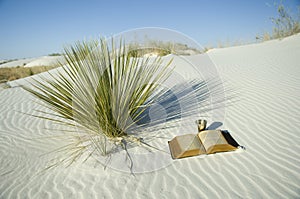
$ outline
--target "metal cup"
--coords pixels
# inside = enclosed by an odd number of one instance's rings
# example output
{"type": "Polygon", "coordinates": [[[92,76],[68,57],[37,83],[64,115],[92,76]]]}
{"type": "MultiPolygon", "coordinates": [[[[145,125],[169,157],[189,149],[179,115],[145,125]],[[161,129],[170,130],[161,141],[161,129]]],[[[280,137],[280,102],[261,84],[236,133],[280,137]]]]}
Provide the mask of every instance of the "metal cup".
{"type": "Polygon", "coordinates": [[[200,120],[202,119],[196,121],[196,122],[198,126],[198,132],[200,132],[206,129],[207,121],[205,120],[200,120]]]}

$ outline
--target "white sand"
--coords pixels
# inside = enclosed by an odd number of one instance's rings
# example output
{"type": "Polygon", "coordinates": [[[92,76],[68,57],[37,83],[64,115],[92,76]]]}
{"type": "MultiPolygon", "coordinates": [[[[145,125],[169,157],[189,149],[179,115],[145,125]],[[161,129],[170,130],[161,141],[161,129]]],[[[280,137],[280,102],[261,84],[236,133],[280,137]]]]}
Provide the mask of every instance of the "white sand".
{"type": "Polygon", "coordinates": [[[9,61],[9,62],[0,64],[0,68],[13,67],[22,67],[26,65],[27,63],[31,63],[30,62],[35,60],[36,59],[38,58],[27,58],[25,59],[20,59],[12,61],[9,61]]]}
{"type": "Polygon", "coordinates": [[[63,61],[63,56],[43,56],[45,57],[41,57],[34,60],[26,64],[24,67],[28,67],[41,66],[51,66],[56,65],[58,61],[63,61]]]}
{"type": "MultiPolygon", "coordinates": [[[[242,153],[226,153],[211,155],[204,157],[196,157],[173,161],[167,167],[151,172],[133,175],[108,168],[104,171],[102,166],[91,161],[83,164],[79,162],[68,168],[59,167],[39,175],[36,173],[47,164],[48,156],[39,156],[59,146],[61,142],[47,139],[37,140],[32,138],[54,134],[53,131],[44,128],[55,128],[54,124],[28,116],[19,112],[31,114],[33,109],[39,108],[37,104],[32,102],[33,98],[19,87],[0,90],[0,198],[300,198],[300,136],[299,132],[300,126],[300,76],[300,34],[278,41],[273,41],[245,46],[211,50],[208,54],[219,70],[219,74],[225,83],[225,87],[236,94],[235,102],[227,106],[223,128],[229,130],[239,143],[246,146],[247,150],[242,153]]],[[[203,55],[185,57],[184,59],[203,63],[203,55]]]]}
{"type": "Polygon", "coordinates": [[[8,62],[6,63],[0,64],[0,68],[13,67],[26,67],[43,66],[55,66],[57,63],[57,61],[62,61],[63,59],[63,57],[61,56],[44,56],[40,57],[34,58],[21,59],[13,61],[8,62]]]}

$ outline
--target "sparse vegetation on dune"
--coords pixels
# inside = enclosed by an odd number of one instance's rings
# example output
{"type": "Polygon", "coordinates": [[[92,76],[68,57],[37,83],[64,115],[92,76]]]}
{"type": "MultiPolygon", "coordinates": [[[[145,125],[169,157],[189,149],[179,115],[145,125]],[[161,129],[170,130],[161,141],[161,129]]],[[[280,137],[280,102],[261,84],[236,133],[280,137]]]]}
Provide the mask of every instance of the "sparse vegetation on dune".
{"type": "Polygon", "coordinates": [[[52,53],[47,56],[61,56],[63,54],[57,53],[52,53]]]}
{"type": "Polygon", "coordinates": [[[56,67],[52,66],[45,66],[27,67],[28,68],[17,66],[19,67],[1,68],[0,69],[0,83],[11,81],[18,79],[23,78],[37,74],[50,70],[56,67]]]}
{"type": "Polygon", "coordinates": [[[273,32],[269,33],[267,32],[261,35],[257,35],[256,39],[261,41],[265,41],[273,39],[279,39],[290,36],[296,34],[300,32],[300,7],[298,7],[298,15],[297,17],[293,17],[289,10],[285,8],[283,4],[281,2],[277,7],[278,16],[277,18],[273,17],[271,18],[272,22],[274,25],[273,32]]]}
{"type": "Polygon", "coordinates": [[[172,52],[166,49],[162,49],[152,48],[153,47],[149,48],[143,48],[139,47],[138,49],[135,48],[130,46],[130,48],[128,52],[129,54],[129,56],[136,57],[141,57],[147,55],[166,56],[165,55],[171,54],[172,52]]]}
{"type": "Polygon", "coordinates": [[[128,50],[130,55],[140,57],[145,55],[150,54],[161,56],[164,56],[169,54],[180,55],[185,55],[198,54],[202,52],[198,49],[193,48],[188,46],[188,45],[176,42],[167,42],[155,40],[149,40],[143,45],[141,45],[137,43],[130,43],[128,46],[128,50]]]}
{"type": "MultiPolygon", "coordinates": [[[[258,34],[255,39],[259,42],[266,41],[274,39],[281,39],[295,34],[300,33],[300,7],[298,7],[298,11],[297,16],[292,15],[288,9],[286,9],[282,3],[278,4],[277,5],[277,9],[278,17],[272,17],[270,18],[273,24],[274,24],[273,31],[271,32],[265,32],[262,34],[258,34]]],[[[204,53],[215,47],[218,48],[224,48],[228,47],[244,45],[249,44],[254,42],[249,41],[235,40],[237,41],[228,42],[230,41],[225,42],[223,41],[214,46],[212,45],[205,46],[203,52],[204,53]]]]}
{"type": "Polygon", "coordinates": [[[18,60],[16,59],[11,59],[7,60],[2,60],[0,63],[0,64],[4,64],[10,62],[18,60]]]}

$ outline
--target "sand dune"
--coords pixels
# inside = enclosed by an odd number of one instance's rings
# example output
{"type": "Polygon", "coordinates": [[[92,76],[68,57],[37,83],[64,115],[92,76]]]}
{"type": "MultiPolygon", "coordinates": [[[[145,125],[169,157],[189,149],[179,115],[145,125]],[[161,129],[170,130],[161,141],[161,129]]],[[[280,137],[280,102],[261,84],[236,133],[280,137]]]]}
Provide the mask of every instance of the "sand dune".
{"type": "Polygon", "coordinates": [[[33,58],[21,59],[13,61],[8,62],[6,63],[0,64],[0,68],[13,67],[26,67],[43,66],[55,66],[57,63],[57,61],[63,61],[63,57],[61,56],[43,56],[41,57],[33,58]]]}
{"type": "MultiPolygon", "coordinates": [[[[299,198],[300,194],[300,137],[299,131],[300,127],[300,89],[300,34],[285,39],[244,46],[221,49],[215,49],[208,52],[208,56],[218,69],[218,74],[224,82],[225,89],[235,94],[235,99],[228,99],[222,128],[229,130],[239,143],[247,148],[246,152],[236,153],[223,153],[171,161],[169,165],[157,170],[133,175],[109,167],[104,170],[102,166],[92,159],[83,164],[79,162],[67,168],[59,167],[45,172],[39,173],[49,160],[49,156],[40,156],[60,146],[64,142],[57,139],[41,139],[54,133],[51,129],[56,128],[55,124],[29,116],[23,113],[32,114],[39,106],[35,99],[14,83],[14,88],[0,90],[0,198],[299,198]]],[[[203,55],[196,55],[183,57],[187,61],[203,63],[203,55]]],[[[23,84],[20,79],[18,83],[23,84]]]]}
{"type": "Polygon", "coordinates": [[[37,58],[27,58],[25,59],[20,59],[12,61],[8,61],[8,62],[5,61],[0,64],[1,69],[2,68],[11,67],[22,67],[26,65],[26,64],[31,62],[32,61],[36,59],[37,58]]]}

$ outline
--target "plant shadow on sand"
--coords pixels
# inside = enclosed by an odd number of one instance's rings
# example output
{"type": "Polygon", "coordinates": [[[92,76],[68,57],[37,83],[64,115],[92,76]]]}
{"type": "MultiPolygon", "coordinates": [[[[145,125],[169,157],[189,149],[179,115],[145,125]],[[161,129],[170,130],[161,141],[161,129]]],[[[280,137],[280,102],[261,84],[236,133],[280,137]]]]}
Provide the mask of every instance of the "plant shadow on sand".
{"type": "Polygon", "coordinates": [[[182,118],[183,116],[187,116],[195,114],[198,110],[198,106],[207,101],[210,95],[209,90],[207,89],[205,81],[192,81],[194,82],[184,84],[176,85],[169,89],[164,92],[156,101],[152,106],[147,108],[144,113],[140,116],[140,120],[136,123],[139,125],[146,126],[152,126],[178,119],[182,118]],[[183,107],[185,108],[183,111],[183,107]]]}
{"type": "MultiPolygon", "coordinates": [[[[191,81],[175,85],[171,88],[161,91],[162,93],[158,99],[140,115],[136,124],[131,130],[131,132],[139,132],[137,135],[145,140],[150,141],[154,139],[163,139],[164,143],[174,135],[168,130],[179,126],[194,127],[196,129],[195,121],[201,117],[205,117],[215,110],[224,107],[225,103],[224,90],[223,86],[221,82],[212,80],[208,82],[203,80],[191,80],[191,81]]],[[[214,122],[209,129],[221,127],[222,123],[223,122],[214,122]]],[[[183,133],[192,133],[190,132],[180,132],[183,133]]]]}
{"type": "MultiPolygon", "coordinates": [[[[127,172],[134,173],[143,171],[149,167],[149,171],[154,170],[172,163],[170,156],[167,142],[179,134],[196,133],[197,131],[197,127],[195,121],[200,118],[206,118],[211,113],[224,106],[225,101],[223,84],[219,81],[215,80],[208,81],[200,80],[194,80],[175,85],[168,89],[163,89],[162,93],[158,99],[156,100],[139,116],[138,121],[130,130],[129,136],[141,138],[141,143],[126,141],[126,148],[115,146],[107,157],[102,157],[100,161],[104,167],[111,167],[123,171],[127,169],[119,165],[129,164],[127,172]]],[[[209,127],[210,129],[220,127],[223,122],[213,122],[209,127]]]]}

